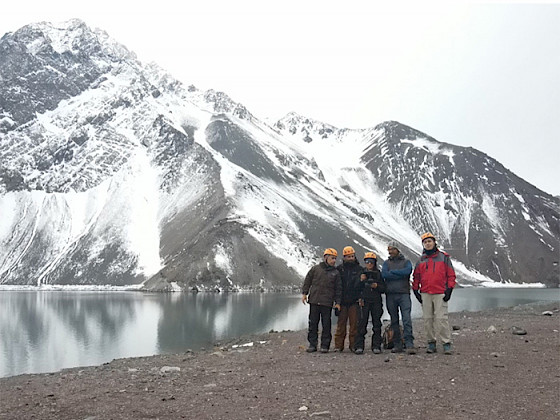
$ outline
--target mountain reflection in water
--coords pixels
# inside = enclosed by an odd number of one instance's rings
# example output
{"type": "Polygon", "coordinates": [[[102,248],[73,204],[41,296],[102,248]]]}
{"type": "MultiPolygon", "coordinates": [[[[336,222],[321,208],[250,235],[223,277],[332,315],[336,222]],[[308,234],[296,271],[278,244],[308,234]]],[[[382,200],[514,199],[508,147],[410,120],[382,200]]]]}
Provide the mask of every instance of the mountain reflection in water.
{"type": "MultiPolygon", "coordinates": [[[[116,358],[142,356],[165,353],[176,353],[210,347],[218,341],[273,330],[298,330],[306,328],[308,308],[301,303],[299,295],[256,293],[215,294],[211,293],[187,294],[146,294],[138,292],[45,291],[35,290],[17,291],[0,289],[0,377],[29,373],[51,372],[70,367],[102,364],[116,358]]],[[[476,310],[541,301],[560,301],[560,289],[490,289],[471,288],[455,290],[450,303],[450,311],[476,310]]],[[[413,297],[413,317],[421,317],[421,307],[413,297]]],[[[386,308],[382,318],[388,319],[386,308]]],[[[306,344],[302,333],[302,345],[306,344]]]]}

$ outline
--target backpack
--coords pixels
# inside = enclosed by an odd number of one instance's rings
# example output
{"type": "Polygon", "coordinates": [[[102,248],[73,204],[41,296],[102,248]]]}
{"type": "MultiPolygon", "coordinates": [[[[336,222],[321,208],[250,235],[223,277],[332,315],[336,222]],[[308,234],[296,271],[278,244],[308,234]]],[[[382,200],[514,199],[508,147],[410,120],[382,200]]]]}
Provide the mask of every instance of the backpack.
{"type": "MultiPolygon", "coordinates": [[[[393,338],[394,334],[390,323],[384,327],[382,335],[382,340],[383,348],[386,349],[392,349],[394,346],[394,342],[393,338]]],[[[402,326],[399,325],[401,336],[401,340],[402,342],[401,347],[405,348],[404,347],[404,334],[402,326]]]]}

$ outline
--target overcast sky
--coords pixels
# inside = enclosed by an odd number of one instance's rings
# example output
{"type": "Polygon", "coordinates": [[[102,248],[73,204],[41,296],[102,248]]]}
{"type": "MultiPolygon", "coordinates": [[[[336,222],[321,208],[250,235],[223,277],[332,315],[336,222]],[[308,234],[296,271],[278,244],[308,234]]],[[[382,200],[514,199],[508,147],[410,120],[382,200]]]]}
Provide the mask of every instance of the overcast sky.
{"type": "Polygon", "coordinates": [[[91,26],[100,28],[133,51],[145,62],[154,61],[184,82],[205,89],[222,90],[258,117],[275,121],[292,110],[341,128],[367,128],[386,120],[396,120],[420,130],[441,141],[476,148],[495,158],[518,175],[547,192],[560,196],[560,4],[535,4],[514,2],[408,1],[374,6],[372,1],[297,1],[209,0],[176,2],[167,0],[144,2],[99,0],[88,2],[54,0],[28,1],[22,0],[3,5],[0,15],[0,33],[12,32],[29,23],[41,21],[59,22],[78,17],[91,26]]]}

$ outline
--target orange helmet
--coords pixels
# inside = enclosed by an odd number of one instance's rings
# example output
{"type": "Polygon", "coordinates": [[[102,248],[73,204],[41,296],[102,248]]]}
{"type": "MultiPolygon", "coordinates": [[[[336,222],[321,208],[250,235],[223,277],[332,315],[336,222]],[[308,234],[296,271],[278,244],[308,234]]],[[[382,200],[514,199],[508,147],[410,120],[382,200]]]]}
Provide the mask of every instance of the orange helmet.
{"type": "Polygon", "coordinates": [[[372,252],[366,252],[364,256],[364,260],[367,259],[376,259],[376,254],[372,252]]]}
{"type": "Polygon", "coordinates": [[[422,243],[425,239],[430,238],[432,238],[434,241],[435,243],[436,239],[435,237],[432,233],[428,232],[421,235],[421,239],[422,243]]]}
{"type": "Polygon", "coordinates": [[[345,246],[343,250],[343,256],[352,255],[350,254],[355,254],[355,250],[350,246],[345,246]]]}
{"type": "Polygon", "coordinates": [[[324,250],[323,257],[328,256],[326,255],[331,255],[337,257],[338,255],[336,250],[332,248],[328,248],[324,250]]]}

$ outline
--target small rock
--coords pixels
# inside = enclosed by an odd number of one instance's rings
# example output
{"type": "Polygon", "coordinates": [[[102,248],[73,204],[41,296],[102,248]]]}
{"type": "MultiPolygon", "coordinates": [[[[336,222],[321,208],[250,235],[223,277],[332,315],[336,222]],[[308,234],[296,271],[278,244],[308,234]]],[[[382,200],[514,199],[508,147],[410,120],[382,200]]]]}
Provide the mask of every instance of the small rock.
{"type": "Polygon", "coordinates": [[[384,360],[384,362],[390,362],[390,358],[388,355],[384,360]]]}
{"type": "Polygon", "coordinates": [[[498,356],[499,358],[499,353],[495,352],[492,352],[490,355],[497,358],[498,356]]]}
{"type": "Polygon", "coordinates": [[[204,384],[204,388],[210,388],[217,387],[217,384],[215,383],[210,383],[205,385],[204,384]]]}
{"type": "Polygon", "coordinates": [[[138,372],[138,369],[134,368],[129,368],[128,371],[129,372],[133,373],[134,372],[138,372]]]}
{"type": "Polygon", "coordinates": [[[456,325],[453,325],[452,328],[452,330],[456,331],[461,329],[461,327],[456,325]]]}
{"type": "Polygon", "coordinates": [[[307,411],[308,409],[308,407],[304,405],[305,406],[301,406],[298,410],[299,411],[307,411]]]}
{"type": "Polygon", "coordinates": [[[488,326],[487,332],[494,333],[498,332],[497,331],[496,327],[492,325],[489,328],[488,326]]]}
{"type": "Polygon", "coordinates": [[[178,372],[180,372],[180,367],[164,366],[160,369],[160,373],[178,372]]]}
{"type": "Polygon", "coordinates": [[[553,314],[553,312],[551,311],[546,311],[542,312],[542,315],[545,316],[552,316],[553,314]]]}
{"type": "Polygon", "coordinates": [[[527,331],[519,327],[513,326],[511,328],[512,334],[517,335],[526,335],[527,333],[527,331]]]}
{"type": "Polygon", "coordinates": [[[315,412],[310,415],[310,417],[315,417],[313,416],[322,417],[331,417],[331,415],[330,411],[324,411],[320,412],[315,412]]]}

